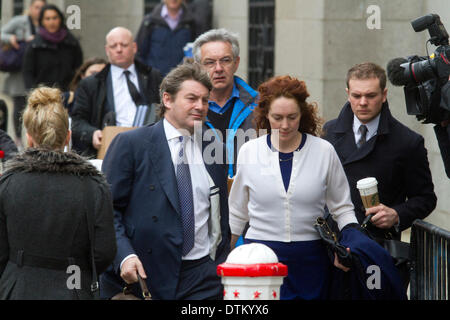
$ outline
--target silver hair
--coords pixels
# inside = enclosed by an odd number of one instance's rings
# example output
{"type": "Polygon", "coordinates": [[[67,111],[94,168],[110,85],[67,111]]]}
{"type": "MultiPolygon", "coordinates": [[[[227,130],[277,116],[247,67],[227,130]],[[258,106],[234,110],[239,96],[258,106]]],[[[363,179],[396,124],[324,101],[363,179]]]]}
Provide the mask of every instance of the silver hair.
{"type": "Polygon", "coordinates": [[[233,58],[238,58],[240,51],[239,45],[238,34],[229,31],[223,28],[220,29],[213,29],[206,32],[201,35],[197,38],[193,44],[193,56],[196,62],[200,62],[202,57],[201,56],[201,48],[205,43],[217,41],[226,42],[230,43],[232,47],[233,58]]]}

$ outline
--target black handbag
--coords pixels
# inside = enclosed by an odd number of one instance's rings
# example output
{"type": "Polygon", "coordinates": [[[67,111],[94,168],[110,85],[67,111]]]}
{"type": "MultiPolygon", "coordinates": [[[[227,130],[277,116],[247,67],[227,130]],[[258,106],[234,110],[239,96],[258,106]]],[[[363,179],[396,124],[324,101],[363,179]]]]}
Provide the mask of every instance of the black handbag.
{"type": "Polygon", "coordinates": [[[317,231],[320,237],[325,244],[327,248],[328,255],[333,262],[334,260],[334,254],[336,254],[340,263],[346,267],[350,268],[352,265],[352,255],[347,251],[345,246],[341,245],[338,241],[338,238],[335,232],[332,231],[326,220],[322,217],[318,217],[315,222],[314,227],[317,231]]]}
{"type": "Polygon", "coordinates": [[[373,214],[366,217],[361,226],[366,232],[369,236],[377,242],[387,250],[394,260],[394,262],[397,267],[403,264],[410,263],[410,244],[405,242],[400,241],[392,238],[392,236],[386,235],[385,238],[374,237],[370,235],[370,230],[366,227],[371,223],[371,219],[373,214]]]}
{"type": "Polygon", "coordinates": [[[5,45],[0,48],[0,71],[7,72],[13,72],[20,71],[22,64],[23,57],[27,46],[26,42],[21,41],[19,44],[19,49],[14,48],[9,45],[5,45]]]}

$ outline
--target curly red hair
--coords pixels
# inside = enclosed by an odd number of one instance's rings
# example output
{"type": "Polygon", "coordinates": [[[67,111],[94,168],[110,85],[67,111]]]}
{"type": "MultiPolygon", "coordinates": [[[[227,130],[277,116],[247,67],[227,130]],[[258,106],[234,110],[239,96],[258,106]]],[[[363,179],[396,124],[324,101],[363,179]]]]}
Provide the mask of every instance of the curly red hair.
{"type": "Polygon", "coordinates": [[[316,136],[320,136],[321,132],[321,127],[323,120],[318,114],[318,108],[316,103],[310,103],[306,102],[307,97],[309,97],[305,82],[290,76],[276,76],[263,83],[258,87],[259,97],[258,105],[255,109],[254,114],[254,120],[258,133],[260,129],[266,129],[269,134],[271,131],[270,124],[267,118],[271,104],[276,98],[283,97],[294,99],[297,103],[300,109],[301,116],[299,128],[299,132],[306,133],[316,136]]]}

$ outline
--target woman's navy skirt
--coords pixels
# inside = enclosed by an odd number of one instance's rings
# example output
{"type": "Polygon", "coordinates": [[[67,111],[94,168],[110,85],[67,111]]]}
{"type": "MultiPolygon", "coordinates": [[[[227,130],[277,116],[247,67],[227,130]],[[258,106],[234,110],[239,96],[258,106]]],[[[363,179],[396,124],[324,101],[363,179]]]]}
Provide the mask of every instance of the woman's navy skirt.
{"type": "Polygon", "coordinates": [[[288,276],[284,278],[280,293],[280,299],[284,300],[301,299],[305,300],[322,299],[327,299],[331,278],[332,265],[327,253],[326,248],[321,240],[290,242],[268,241],[249,239],[244,239],[244,243],[246,244],[255,242],[265,244],[275,252],[280,262],[288,266],[288,276]]]}

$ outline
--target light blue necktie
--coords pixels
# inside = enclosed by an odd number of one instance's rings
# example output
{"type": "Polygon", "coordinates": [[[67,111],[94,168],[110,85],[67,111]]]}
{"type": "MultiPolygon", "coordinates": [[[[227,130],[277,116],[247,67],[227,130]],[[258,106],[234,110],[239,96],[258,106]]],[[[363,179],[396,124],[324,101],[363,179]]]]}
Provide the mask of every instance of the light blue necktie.
{"type": "Polygon", "coordinates": [[[191,251],[194,245],[195,229],[195,224],[193,200],[192,184],[188,161],[184,150],[187,143],[183,142],[183,137],[179,137],[181,145],[178,156],[176,175],[178,190],[181,212],[181,217],[183,229],[183,239],[182,255],[184,256],[191,251]]]}

